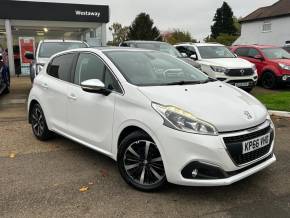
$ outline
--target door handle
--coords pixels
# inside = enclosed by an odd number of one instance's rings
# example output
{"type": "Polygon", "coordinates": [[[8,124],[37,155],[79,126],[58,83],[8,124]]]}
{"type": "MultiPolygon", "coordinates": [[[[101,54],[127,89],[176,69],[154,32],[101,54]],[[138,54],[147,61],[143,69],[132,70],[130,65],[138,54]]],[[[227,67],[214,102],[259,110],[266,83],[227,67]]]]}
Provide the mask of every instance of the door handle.
{"type": "Polygon", "coordinates": [[[72,100],[77,100],[77,96],[73,95],[75,94],[71,94],[67,97],[72,100]]]}
{"type": "Polygon", "coordinates": [[[41,84],[43,88],[48,89],[48,84],[47,83],[43,83],[41,84]]]}

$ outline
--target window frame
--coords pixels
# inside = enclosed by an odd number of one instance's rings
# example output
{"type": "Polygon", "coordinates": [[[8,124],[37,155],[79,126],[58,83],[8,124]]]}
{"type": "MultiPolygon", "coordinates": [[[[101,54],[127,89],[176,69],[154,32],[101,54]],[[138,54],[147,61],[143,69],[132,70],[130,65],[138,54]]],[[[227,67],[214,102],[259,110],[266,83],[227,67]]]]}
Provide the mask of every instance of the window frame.
{"type": "Polygon", "coordinates": [[[126,94],[125,93],[124,89],[120,81],[113,71],[109,66],[104,60],[104,59],[97,54],[93,52],[89,51],[83,51],[79,52],[76,53],[79,53],[75,56],[77,57],[74,61],[74,65],[72,70],[71,81],[72,79],[72,84],[78,87],[81,87],[81,85],[74,83],[74,81],[76,70],[77,64],[80,54],[90,54],[100,59],[102,63],[106,66],[109,72],[112,76],[117,82],[120,88],[121,92],[119,92],[115,90],[110,90],[113,92],[122,95],[126,94]]]}
{"type": "Polygon", "coordinates": [[[262,29],[262,33],[265,33],[272,32],[272,22],[269,20],[265,20],[264,22],[263,20],[262,29]],[[264,28],[266,27],[270,28],[268,29],[264,28]]]}

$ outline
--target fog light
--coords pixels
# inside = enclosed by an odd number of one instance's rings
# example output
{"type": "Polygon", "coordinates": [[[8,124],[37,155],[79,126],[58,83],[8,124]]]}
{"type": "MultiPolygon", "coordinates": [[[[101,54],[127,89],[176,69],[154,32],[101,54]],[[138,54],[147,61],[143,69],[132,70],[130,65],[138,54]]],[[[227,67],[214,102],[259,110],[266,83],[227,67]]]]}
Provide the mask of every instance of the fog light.
{"type": "Polygon", "coordinates": [[[282,78],[283,81],[286,81],[287,80],[289,76],[288,75],[284,75],[282,78]]]}
{"type": "Polygon", "coordinates": [[[196,177],[198,173],[198,169],[194,169],[192,172],[192,177],[195,178],[196,177]]]}

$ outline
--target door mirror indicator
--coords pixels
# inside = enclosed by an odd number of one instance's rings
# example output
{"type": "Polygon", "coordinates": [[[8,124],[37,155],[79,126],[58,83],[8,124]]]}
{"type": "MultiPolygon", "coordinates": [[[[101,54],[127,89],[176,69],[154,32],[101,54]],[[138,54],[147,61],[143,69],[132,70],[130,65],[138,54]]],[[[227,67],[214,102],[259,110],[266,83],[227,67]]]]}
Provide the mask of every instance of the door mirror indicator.
{"type": "Polygon", "coordinates": [[[98,79],[88,79],[90,80],[86,80],[82,82],[81,83],[81,87],[84,91],[93,93],[97,93],[102,94],[106,96],[110,94],[111,92],[111,90],[107,89],[106,88],[104,83],[98,79]]]}

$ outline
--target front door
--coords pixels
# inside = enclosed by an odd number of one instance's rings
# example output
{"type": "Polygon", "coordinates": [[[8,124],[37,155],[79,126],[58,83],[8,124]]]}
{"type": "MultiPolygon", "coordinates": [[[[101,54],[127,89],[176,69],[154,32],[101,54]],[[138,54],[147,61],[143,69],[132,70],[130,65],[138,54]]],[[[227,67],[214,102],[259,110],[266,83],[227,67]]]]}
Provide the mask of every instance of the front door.
{"type": "Polygon", "coordinates": [[[68,109],[68,130],[72,136],[98,149],[109,152],[111,151],[112,127],[113,127],[115,103],[115,97],[118,93],[116,92],[118,84],[106,65],[104,63],[97,55],[90,53],[80,53],[76,66],[74,78],[74,84],[70,85],[68,93],[69,94],[68,109]],[[83,91],[80,85],[82,82],[91,79],[100,79],[106,86],[106,87],[114,91],[107,96],[96,93],[91,93],[83,91]]]}

